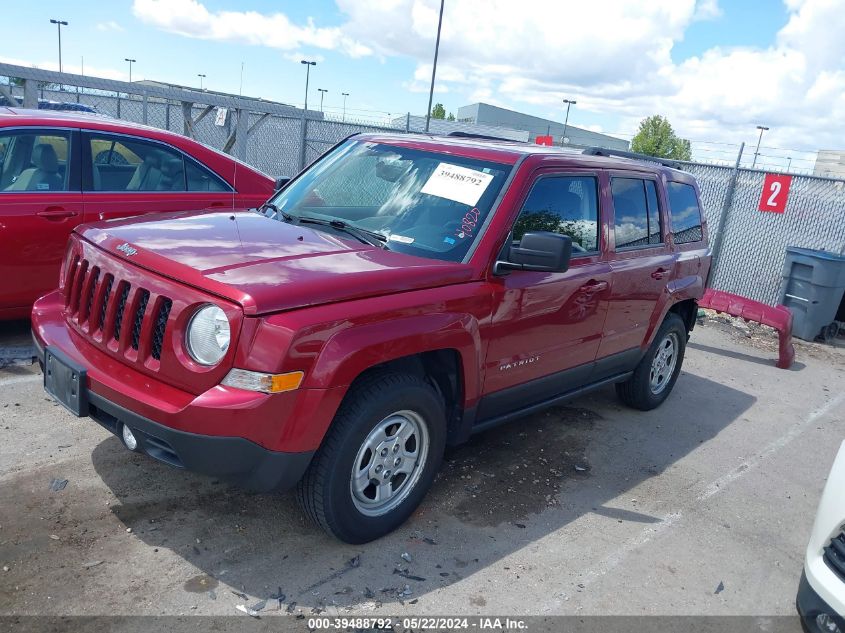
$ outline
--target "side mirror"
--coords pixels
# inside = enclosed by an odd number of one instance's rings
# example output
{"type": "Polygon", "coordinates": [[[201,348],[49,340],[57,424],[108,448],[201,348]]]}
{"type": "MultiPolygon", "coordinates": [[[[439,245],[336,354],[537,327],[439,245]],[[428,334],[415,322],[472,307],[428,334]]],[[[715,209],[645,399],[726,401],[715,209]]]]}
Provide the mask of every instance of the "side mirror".
{"type": "Polygon", "coordinates": [[[572,239],[568,236],[550,232],[528,232],[523,235],[518,246],[510,246],[507,261],[497,261],[497,269],[525,270],[547,272],[564,272],[568,269],[572,251],[572,239]]]}
{"type": "Polygon", "coordinates": [[[275,180],[274,186],[274,190],[277,191],[281,190],[283,187],[289,183],[291,179],[289,178],[279,178],[275,180]]]}

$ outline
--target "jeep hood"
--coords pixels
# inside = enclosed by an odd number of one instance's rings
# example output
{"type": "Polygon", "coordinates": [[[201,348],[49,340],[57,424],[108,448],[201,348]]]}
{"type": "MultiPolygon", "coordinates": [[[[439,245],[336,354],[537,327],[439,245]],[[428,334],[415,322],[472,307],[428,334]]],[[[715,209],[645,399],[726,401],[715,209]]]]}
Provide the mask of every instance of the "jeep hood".
{"type": "Polygon", "coordinates": [[[86,240],[117,257],[155,273],[195,287],[240,304],[246,313],[252,315],[465,282],[471,280],[471,268],[465,264],[446,262],[389,251],[361,243],[355,237],[340,237],[302,225],[297,226],[274,220],[248,210],[222,213],[195,212],[147,215],[143,217],[81,226],[77,231],[86,240]]]}

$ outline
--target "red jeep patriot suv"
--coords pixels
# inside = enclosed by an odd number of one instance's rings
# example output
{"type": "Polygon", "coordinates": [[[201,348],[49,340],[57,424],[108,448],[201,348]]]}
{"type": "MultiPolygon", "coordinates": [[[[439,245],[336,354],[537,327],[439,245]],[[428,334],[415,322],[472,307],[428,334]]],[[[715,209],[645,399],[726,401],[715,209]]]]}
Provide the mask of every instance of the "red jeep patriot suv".
{"type": "Polygon", "coordinates": [[[33,332],[43,362],[45,390],[78,416],[89,416],[122,439],[127,447],[181,468],[235,480],[252,489],[265,491],[297,486],[300,505],[318,525],[346,542],[361,543],[391,532],[413,512],[432,483],[447,445],[461,443],[471,434],[552,405],[597,386],[614,383],[623,402],[643,410],[658,406],[674,388],[711,261],[696,184],[691,175],[654,163],[492,140],[399,135],[361,135],[345,140],[280,190],[259,212],[177,213],[82,226],[71,236],[58,290],[38,300],[33,311],[33,332]]]}

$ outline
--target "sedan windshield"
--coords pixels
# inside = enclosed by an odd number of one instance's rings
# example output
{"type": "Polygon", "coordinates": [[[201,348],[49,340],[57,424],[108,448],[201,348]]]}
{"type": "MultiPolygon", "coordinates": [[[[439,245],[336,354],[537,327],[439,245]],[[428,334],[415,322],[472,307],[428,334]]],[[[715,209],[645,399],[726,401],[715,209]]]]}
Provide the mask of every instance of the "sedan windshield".
{"type": "Polygon", "coordinates": [[[354,236],[375,238],[390,250],[449,261],[461,261],[474,243],[512,167],[508,165],[371,142],[350,141],[341,145],[273,198],[265,208],[281,220],[308,223],[308,227],[354,236]]]}

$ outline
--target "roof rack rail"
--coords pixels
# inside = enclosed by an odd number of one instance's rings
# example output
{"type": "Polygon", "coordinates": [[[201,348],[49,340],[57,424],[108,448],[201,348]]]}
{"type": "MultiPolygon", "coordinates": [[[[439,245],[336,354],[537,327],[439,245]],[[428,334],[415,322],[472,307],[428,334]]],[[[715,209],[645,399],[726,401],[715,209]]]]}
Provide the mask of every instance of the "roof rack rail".
{"type": "Polygon", "coordinates": [[[506,138],[461,131],[452,131],[445,135],[451,137],[456,137],[472,139],[492,140],[514,142],[521,142],[514,139],[510,139],[506,138]]]}
{"type": "Polygon", "coordinates": [[[582,154],[587,155],[611,157],[620,157],[660,164],[666,167],[676,169],[680,169],[678,161],[633,152],[597,147],[588,147],[583,150],[582,154]]]}

